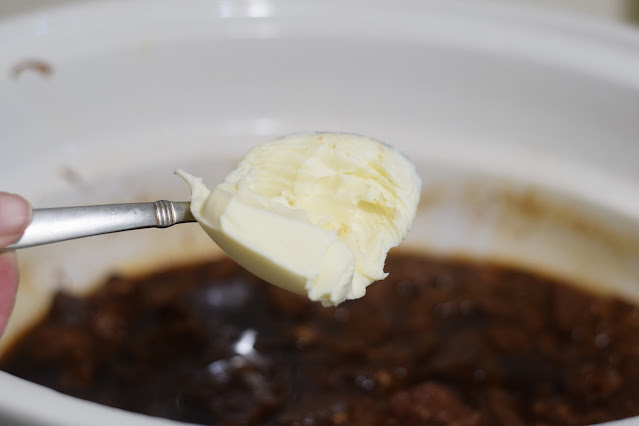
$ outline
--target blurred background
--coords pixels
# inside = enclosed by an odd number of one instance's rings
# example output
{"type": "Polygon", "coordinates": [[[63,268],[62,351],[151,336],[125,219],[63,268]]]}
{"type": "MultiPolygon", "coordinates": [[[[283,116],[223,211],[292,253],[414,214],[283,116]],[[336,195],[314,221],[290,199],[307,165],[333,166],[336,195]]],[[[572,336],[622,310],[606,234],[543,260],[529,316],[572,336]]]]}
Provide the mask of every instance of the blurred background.
{"type": "MultiPolygon", "coordinates": [[[[639,0],[493,0],[494,2],[515,3],[538,7],[555,8],[561,10],[582,14],[590,15],[612,20],[624,21],[639,25],[639,0]]],[[[60,4],[65,4],[88,0],[2,0],[0,3],[0,17],[6,17],[17,14],[36,10],[43,7],[48,7],[60,4]]]]}

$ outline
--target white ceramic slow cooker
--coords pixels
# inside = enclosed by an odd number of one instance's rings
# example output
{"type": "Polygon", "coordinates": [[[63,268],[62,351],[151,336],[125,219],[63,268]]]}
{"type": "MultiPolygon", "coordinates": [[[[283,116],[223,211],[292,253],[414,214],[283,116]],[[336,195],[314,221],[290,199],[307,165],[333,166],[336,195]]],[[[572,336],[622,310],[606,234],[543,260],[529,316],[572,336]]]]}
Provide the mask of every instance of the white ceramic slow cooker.
{"type": "MultiPolygon", "coordinates": [[[[397,146],[416,161],[425,184],[419,214],[404,248],[504,260],[575,280],[590,288],[639,301],[639,31],[618,25],[520,7],[461,1],[365,1],[233,0],[176,2],[155,0],[146,2],[93,2],[34,13],[0,22],[0,189],[23,194],[37,207],[187,199],[190,191],[171,171],[179,166],[215,185],[251,146],[288,133],[320,130],[345,131],[368,135],[397,146]]],[[[110,272],[139,273],[158,266],[212,256],[219,251],[195,223],[162,230],[134,231],[20,250],[22,280],[18,303],[0,348],[4,348],[46,308],[51,293],[61,286],[82,294],[110,272]]],[[[71,398],[5,374],[0,374],[0,423],[38,425],[159,425],[176,423],[130,413],[71,398]]],[[[639,424],[639,419],[629,419],[612,424],[639,424]]]]}

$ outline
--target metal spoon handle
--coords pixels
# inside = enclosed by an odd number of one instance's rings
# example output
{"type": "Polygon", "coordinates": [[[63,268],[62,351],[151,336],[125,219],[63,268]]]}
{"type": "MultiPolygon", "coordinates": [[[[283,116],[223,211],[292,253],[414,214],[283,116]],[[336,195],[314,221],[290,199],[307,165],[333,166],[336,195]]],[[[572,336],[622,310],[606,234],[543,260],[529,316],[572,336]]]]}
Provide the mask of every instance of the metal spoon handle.
{"type": "Polygon", "coordinates": [[[175,224],[195,221],[190,211],[190,202],[174,202],[161,200],[153,202],[55,208],[35,209],[31,223],[18,241],[6,247],[5,250],[22,248],[96,235],[136,229],[155,227],[162,228],[169,227],[175,224]]]}

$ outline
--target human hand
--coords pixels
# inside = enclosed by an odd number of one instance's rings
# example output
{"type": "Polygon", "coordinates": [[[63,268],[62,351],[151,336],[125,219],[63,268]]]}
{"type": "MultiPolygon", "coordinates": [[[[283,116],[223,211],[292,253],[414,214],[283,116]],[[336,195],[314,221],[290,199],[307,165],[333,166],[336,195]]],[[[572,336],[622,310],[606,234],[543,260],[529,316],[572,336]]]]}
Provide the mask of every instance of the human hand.
{"type": "MultiPolygon", "coordinates": [[[[18,195],[4,192],[0,192],[0,249],[17,240],[22,234],[30,222],[32,217],[32,208],[26,200],[18,195]]],[[[15,301],[19,279],[18,268],[16,255],[14,251],[8,251],[6,252],[0,252],[0,335],[4,332],[9,318],[11,314],[15,301]]]]}

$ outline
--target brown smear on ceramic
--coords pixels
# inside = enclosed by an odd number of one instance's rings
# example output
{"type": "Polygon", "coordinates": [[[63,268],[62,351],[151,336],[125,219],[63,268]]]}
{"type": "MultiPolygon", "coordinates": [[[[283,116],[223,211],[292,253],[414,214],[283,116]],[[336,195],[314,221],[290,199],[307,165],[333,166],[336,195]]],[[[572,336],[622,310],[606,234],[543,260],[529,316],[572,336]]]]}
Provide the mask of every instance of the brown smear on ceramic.
{"type": "Polygon", "coordinates": [[[84,179],[78,170],[72,166],[65,165],[58,168],[58,175],[66,182],[71,186],[79,191],[86,192],[90,190],[90,186],[88,182],[84,179]]]}
{"type": "MultiPolygon", "coordinates": [[[[583,272],[575,271],[577,275],[563,273],[557,270],[550,270],[551,275],[559,273],[566,278],[577,280],[592,290],[600,292],[614,293],[615,289],[607,286],[600,279],[593,278],[596,268],[613,268],[612,263],[619,262],[619,267],[633,268],[639,265],[639,230],[633,220],[605,211],[599,207],[576,200],[567,195],[553,194],[533,188],[528,188],[523,190],[505,186],[499,190],[498,201],[501,210],[497,220],[500,232],[507,234],[514,240],[518,240],[524,243],[529,239],[535,238],[535,232],[542,227],[553,230],[560,236],[565,236],[564,249],[572,258],[572,271],[581,268],[583,272]],[[573,243],[578,238],[581,243],[573,243]]],[[[637,300],[637,294],[626,294],[637,300]]]]}
{"type": "Polygon", "coordinates": [[[485,243],[479,251],[460,237],[458,247],[445,247],[444,254],[460,259],[469,258],[496,261],[506,264],[516,265],[576,282],[583,287],[596,292],[620,295],[639,302],[639,289],[636,278],[639,274],[639,229],[635,219],[579,199],[573,195],[557,193],[530,185],[495,179],[466,178],[458,181],[426,181],[419,207],[416,222],[426,218],[427,230],[422,224],[415,226],[418,238],[410,238],[403,247],[425,253],[443,252],[437,242],[429,240],[429,234],[437,234],[438,220],[452,210],[461,226],[453,232],[470,235],[484,232],[485,243]]]}
{"type": "Polygon", "coordinates": [[[53,73],[53,66],[49,63],[43,60],[35,59],[26,59],[14,65],[11,71],[11,76],[15,79],[19,78],[24,72],[32,72],[37,74],[43,77],[50,77],[53,73]]]}

